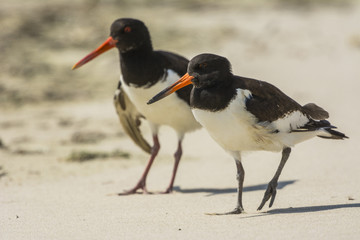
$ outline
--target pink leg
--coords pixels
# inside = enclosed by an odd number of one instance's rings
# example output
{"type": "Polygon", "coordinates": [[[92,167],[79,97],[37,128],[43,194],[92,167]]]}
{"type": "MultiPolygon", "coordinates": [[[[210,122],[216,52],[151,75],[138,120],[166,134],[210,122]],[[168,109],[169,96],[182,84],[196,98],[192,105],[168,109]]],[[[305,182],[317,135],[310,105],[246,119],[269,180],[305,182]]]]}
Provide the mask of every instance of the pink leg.
{"type": "Polygon", "coordinates": [[[143,193],[148,193],[147,189],[146,188],[146,179],[153,162],[158,153],[160,146],[157,134],[153,135],[153,141],[154,143],[152,148],[152,152],[150,158],[146,167],[139,181],[134,188],[131,189],[122,193],[117,194],[119,195],[127,195],[134,194],[138,191],[136,190],[142,189],[143,193]]]}
{"type": "Polygon", "coordinates": [[[174,155],[175,161],[172,174],[171,180],[169,185],[165,191],[162,193],[171,193],[173,189],[173,186],[178,167],[182,154],[182,140],[179,140],[178,145],[177,151],[176,151],[174,155]]]}

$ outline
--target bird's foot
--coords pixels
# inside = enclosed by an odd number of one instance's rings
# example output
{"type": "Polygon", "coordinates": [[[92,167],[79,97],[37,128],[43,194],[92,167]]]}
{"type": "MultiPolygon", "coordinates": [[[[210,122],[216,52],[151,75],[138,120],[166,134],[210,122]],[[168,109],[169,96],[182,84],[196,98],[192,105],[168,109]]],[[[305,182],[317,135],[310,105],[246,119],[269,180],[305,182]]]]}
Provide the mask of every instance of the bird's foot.
{"type": "Polygon", "coordinates": [[[139,193],[148,194],[152,194],[147,190],[145,182],[142,180],[140,180],[138,184],[133,188],[131,189],[118,194],[119,196],[130,195],[139,193]],[[142,192],[138,192],[138,190],[142,190],[142,192]]]}
{"type": "Polygon", "coordinates": [[[244,209],[241,207],[236,207],[235,209],[229,212],[221,213],[204,213],[207,215],[229,215],[240,214],[244,212],[244,209]]]}
{"type": "Polygon", "coordinates": [[[278,184],[276,180],[271,180],[269,183],[267,188],[264,194],[264,196],[260,205],[257,210],[261,210],[266,202],[271,198],[269,205],[269,208],[271,208],[274,202],[276,196],[277,190],[276,191],[277,184],[278,184]]]}
{"type": "Polygon", "coordinates": [[[162,194],[169,194],[173,192],[173,187],[171,187],[173,186],[169,187],[164,191],[160,193],[162,194]]]}

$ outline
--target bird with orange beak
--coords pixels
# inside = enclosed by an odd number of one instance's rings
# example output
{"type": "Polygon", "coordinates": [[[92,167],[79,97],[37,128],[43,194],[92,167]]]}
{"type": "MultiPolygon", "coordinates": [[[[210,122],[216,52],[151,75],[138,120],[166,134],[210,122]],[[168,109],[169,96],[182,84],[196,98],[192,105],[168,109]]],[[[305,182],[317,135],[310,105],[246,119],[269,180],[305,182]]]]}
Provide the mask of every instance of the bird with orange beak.
{"type": "Polygon", "coordinates": [[[147,193],[146,182],[147,176],[155,158],[159,152],[160,146],[158,135],[159,127],[164,125],[169,126],[176,131],[178,142],[177,149],[174,155],[175,160],[170,182],[164,193],[168,193],[172,192],[176,174],[182,154],[182,143],[185,133],[195,130],[201,127],[192,114],[189,106],[191,86],[178,91],[177,94],[170,97],[155,106],[150,106],[146,104],[147,100],[162,89],[171,85],[181,76],[186,73],[188,59],[174,53],[163,51],[154,51],[152,45],[149,31],[143,22],[139,20],[127,18],[121,18],[113,22],[110,29],[110,37],[96,49],[74,65],[73,69],[76,69],[92,60],[101,54],[113,48],[117,48],[119,53],[121,73],[118,87],[115,93],[114,102],[121,124],[126,132],[138,146],[151,155],[146,167],[138,183],[131,189],[118,195],[134,194],[140,190],[144,193],[147,193]],[[146,119],[150,126],[152,133],[153,145],[152,148],[144,138],[139,128],[142,118],[146,119]]]}
{"type": "Polygon", "coordinates": [[[187,73],[175,83],[162,91],[151,99],[147,104],[151,104],[161,99],[192,84],[193,86],[190,99],[190,105],[196,119],[209,133],[217,143],[235,159],[237,170],[238,189],[237,204],[234,210],[224,214],[238,214],[243,212],[242,195],[244,176],[245,172],[241,160],[241,153],[245,151],[282,151],[282,157],[276,173],[268,185],[258,210],[262,209],[265,203],[271,198],[269,208],[273,205],[277,191],[276,190],[280,175],[294,145],[316,136],[327,139],[341,139],[348,138],[342,133],[332,129],[336,128],[325,119],[330,116],[324,109],[312,103],[302,106],[286,95],[276,87],[266,82],[238,76],[232,74],[230,62],[226,58],[213,54],[200,54],[192,59],[189,63],[187,73]]]}

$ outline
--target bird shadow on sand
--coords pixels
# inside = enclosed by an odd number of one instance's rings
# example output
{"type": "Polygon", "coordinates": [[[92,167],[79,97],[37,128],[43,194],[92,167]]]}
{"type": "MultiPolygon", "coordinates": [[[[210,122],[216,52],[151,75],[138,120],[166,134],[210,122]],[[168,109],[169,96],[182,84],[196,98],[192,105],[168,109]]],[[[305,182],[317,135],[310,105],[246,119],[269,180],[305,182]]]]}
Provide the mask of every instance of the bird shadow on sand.
{"type": "MultiPolygon", "coordinates": [[[[178,186],[176,186],[172,189],[175,191],[183,193],[199,193],[203,192],[204,193],[208,193],[207,197],[208,196],[210,196],[220,194],[236,193],[238,189],[234,188],[200,188],[182,189],[178,186]]],[[[243,192],[248,192],[262,190],[266,190],[268,184],[260,184],[258,185],[250,186],[246,186],[243,188],[243,192]]],[[[289,180],[287,181],[279,181],[278,184],[277,189],[281,189],[288,185],[293,184],[297,181],[295,180],[289,180]]]]}
{"type": "Polygon", "coordinates": [[[347,204],[339,204],[329,205],[315,206],[295,207],[286,208],[274,209],[255,215],[251,216],[245,216],[242,218],[247,218],[262,217],[280,214],[288,214],[305,213],[309,213],[326,211],[339,209],[354,208],[360,208],[360,203],[351,203],[347,204]]]}

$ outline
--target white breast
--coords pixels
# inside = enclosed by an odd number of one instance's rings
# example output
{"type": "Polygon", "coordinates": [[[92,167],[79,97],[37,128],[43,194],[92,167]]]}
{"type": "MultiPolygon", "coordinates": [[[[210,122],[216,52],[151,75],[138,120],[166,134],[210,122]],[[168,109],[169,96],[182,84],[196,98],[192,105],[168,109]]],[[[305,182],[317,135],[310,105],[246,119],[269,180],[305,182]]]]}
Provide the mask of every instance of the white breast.
{"type": "Polygon", "coordinates": [[[184,133],[201,127],[196,121],[187,103],[181,99],[176,94],[172,94],[162,100],[150,105],[146,103],[155,95],[165,88],[169,86],[181,77],[172,70],[167,70],[167,74],[165,74],[166,80],[160,80],[154,85],[148,88],[128,86],[123,82],[122,75],[121,78],[124,88],[131,100],[137,108],[139,112],[145,116],[147,120],[156,125],[167,125],[175,129],[179,133],[184,133]]]}

